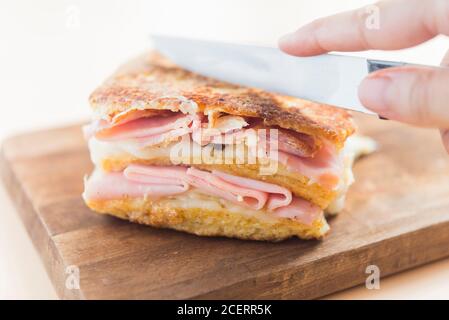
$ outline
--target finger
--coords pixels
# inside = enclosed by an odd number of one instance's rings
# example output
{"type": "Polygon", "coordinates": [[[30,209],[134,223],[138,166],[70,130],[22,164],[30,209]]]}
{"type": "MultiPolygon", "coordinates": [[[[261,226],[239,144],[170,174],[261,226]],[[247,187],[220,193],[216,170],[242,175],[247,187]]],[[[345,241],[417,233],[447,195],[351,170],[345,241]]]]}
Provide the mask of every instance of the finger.
{"type": "Polygon", "coordinates": [[[449,128],[449,90],[447,90],[449,79],[449,69],[445,68],[438,68],[407,66],[403,67],[386,69],[374,73],[368,76],[361,84],[359,88],[359,97],[362,103],[368,108],[386,118],[421,126],[439,128],[449,128]]]}
{"type": "Polygon", "coordinates": [[[358,51],[372,49],[394,50],[414,46],[432,38],[439,34],[449,35],[449,0],[396,0],[394,1],[383,1],[376,4],[353,11],[346,12],[325,18],[319,19],[301,28],[297,31],[280,39],[279,46],[282,50],[292,55],[305,56],[317,55],[331,51],[358,51]]]}

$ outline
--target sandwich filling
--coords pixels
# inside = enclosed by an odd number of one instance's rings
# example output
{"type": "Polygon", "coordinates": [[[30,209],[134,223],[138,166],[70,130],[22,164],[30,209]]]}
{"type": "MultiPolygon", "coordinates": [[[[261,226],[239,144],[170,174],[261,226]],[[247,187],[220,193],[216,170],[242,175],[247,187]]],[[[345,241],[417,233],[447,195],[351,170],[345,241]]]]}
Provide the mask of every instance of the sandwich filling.
{"type": "MultiPolygon", "coordinates": [[[[97,173],[86,183],[85,200],[100,200],[144,197],[154,199],[176,196],[182,194],[200,193],[219,198],[245,208],[264,212],[277,217],[292,218],[308,225],[322,215],[324,208],[304,199],[283,186],[228,173],[205,166],[210,171],[202,170],[195,167],[205,168],[198,159],[188,158],[184,163],[160,165],[143,165],[129,161],[121,171],[108,173],[101,169],[102,160],[122,154],[130,154],[139,159],[163,158],[168,159],[173,148],[180,143],[193,143],[202,148],[212,145],[227,148],[237,145],[245,145],[247,152],[257,153],[251,144],[251,133],[258,129],[267,130],[274,128],[262,125],[260,120],[238,116],[222,114],[211,117],[199,113],[189,114],[164,110],[134,110],[117,116],[109,120],[97,120],[84,127],[84,133],[89,142],[93,160],[100,168],[97,173]]],[[[335,146],[330,143],[302,133],[276,127],[277,133],[276,150],[276,159],[266,152],[262,153],[263,157],[279,162],[288,172],[304,175],[309,179],[309,184],[317,183],[325,189],[337,191],[336,201],[329,205],[329,211],[339,211],[343,203],[341,199],[353,180],[351,170],[352,161],[348,161],[347,152],[339,152],[335,146]]],[[[256,143],[267,142],[267,136],[255,135],[256,143]]],[[[236,159],[239,154],[232,154],[236,159]]]]}
{"type": "Polygon", "coordinates": [[[84,127],[85,136],[90,142],[93,161],[101,166],[103,160],[111,157],[132,156],[138,159],[165,159],[166,164],[195,165],[199,164],[211,166],[221,164],[232,166],[236,164],[256,165],[259,169],[263,164],[280,166],[288,173],[302,175],[308,179],[308,184],[317,184],[330,191],[337,191],[341,187],[340,180],[344,173],[344,160],[341,154],[333,144],[306,134],[273,126],[265,126],[260,119],[223,114],[213,117],[198,113],[190,114],[160,110],[159,115],[155,115],[156,110],[146,113],[144,109],[117,115],[109,120],[99,119],[84,127]],[[193,145],[199,147],[200,153],[190,152],[174,161],[173,150],[191,150],[193,145]],[[270,138],[274,128],[277,139],[270,138]]]}
{"type": "Polygon", "coordinates": [[[202,235],[221,235],[246,239],[278,241],[293,236],[306,239],[322,237],[329,229],[324,214],[342,211],[348,186],[353,182],[352,169],[353,161],[358,155],[371,152],[374,148],[373,141],[352,135],[356,127],[349,113],[331,106],[214,80],[182,69],[156,53],[143,56],[124,66],[92,93],[90,103],[94,113],[94,120],[83,128],[96,169],[86,181],[83,196],[87,205],[95,211],[158,227],[167,227],[202,235]]]}
{"type": "Polygon", "coordinates": [[[322,217],[323,210],[315,205],[298,197],[294,197],[290,191],[276,185],[255,180],[236,176],[217,171],[209,172],[190,167],[173,166],[169,167],[133,165],[128,166],[123,172],[107,172],[97,171],[86,183],[84,195],[86,202],[102,200],[108,200],[132,198],[147,198],[155,201],[166,198],[175,198],[179,195],[188,195],[201,194],[219,199],[222,204],[230,203],[240,206],[243,211],[257,212],[275,217],[279,217],[293,219],[305,225],[310,225],[316,220],[322,217]]]}

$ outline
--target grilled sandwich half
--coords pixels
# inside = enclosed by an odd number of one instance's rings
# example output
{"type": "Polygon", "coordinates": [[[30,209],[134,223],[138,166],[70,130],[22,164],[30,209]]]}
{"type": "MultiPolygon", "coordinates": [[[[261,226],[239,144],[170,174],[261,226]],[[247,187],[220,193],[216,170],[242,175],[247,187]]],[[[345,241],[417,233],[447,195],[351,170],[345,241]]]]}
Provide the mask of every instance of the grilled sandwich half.
{"type": "Polygon", "coordinates": [[[374,143],[366,138],[354,136],[355,126],[350,114],[343,110],[321,104],[222,82],[181,69],[155,52],[142,56],[123,66],[91,95],[90,102],[93,112],[93,120],[84,130],[96,170],[86,181],[84,196],[86,204],[96,212],[110,214],[124,219],[157,227],[165,227],[206,236],[225,236],[245,239],[277,241],[295,236],[303,239],[322,238],[329,230],[324,213],[336,213],[343,209],[345,195],[353,179],[351,170],[354,159],[359,155],[373,150],[374,143]]]}

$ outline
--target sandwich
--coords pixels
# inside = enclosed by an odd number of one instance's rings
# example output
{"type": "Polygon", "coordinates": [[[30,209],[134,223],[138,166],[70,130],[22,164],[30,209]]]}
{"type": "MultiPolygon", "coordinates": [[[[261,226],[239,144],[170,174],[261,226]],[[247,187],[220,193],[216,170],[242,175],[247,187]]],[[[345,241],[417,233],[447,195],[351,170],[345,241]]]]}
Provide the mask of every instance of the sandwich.
{"type": "Polygon", "coordinates": [[[88,207],[97,212],[156,227],[169,228],[204,236],[222,236],[256,240],[278,241],[292,237],[304,239],[321,239],[329,230],[325,214],[335,214],[342,210],[349,185],[353,182],[352,167],[355,157],[373,151],[373,142],[367,138],[354,135],[355,125],[351,115],[344,110],[313,102],[223,82],[199,75],[180,68],[156,52],[150,52],[124,65],[91,94],[89,101],[93,112],[92,121],[83,128],[95,169],[85,182],[84,200],[88,207]]]}

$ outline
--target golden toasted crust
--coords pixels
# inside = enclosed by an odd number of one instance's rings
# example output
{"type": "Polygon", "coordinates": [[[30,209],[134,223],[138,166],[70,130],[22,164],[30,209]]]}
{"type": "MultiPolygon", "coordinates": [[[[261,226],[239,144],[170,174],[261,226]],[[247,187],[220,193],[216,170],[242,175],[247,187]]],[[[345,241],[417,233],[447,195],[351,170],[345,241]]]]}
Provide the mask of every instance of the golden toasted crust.
{"type": "Polygon", "coordinates": [[[211,110],[237,115],[262,118],[266,125],[275,125],[326,139],[341,147],[347,137],[353,133],[355,129],[351,116],[345,111],[331,106],[266,92],[258,89],[239,86],[219,81],[189,72],[174,65],[158,54],[153,52],[132,61],[120,69],[90,96],[90,103],[96,114],[104,118],[110,119],[120,113],[135,109],[166,109],[174,111],[182,110],[207,112],[211,110]],[[196,104],[185,107],[191,100],[196,104]]]}
{"type": "Polygon", "coordinates": [[[184,208],[161,205],[150,200],[141,198],[141,199],[104,200],[100,201],[87,201],[87,205],[93,210],[99,213],[109,214],[124,219],[143,224],[161,228],[168,228],[191,233],[201,236],[221,236],[252,240],[279,241],[292,237],[296,237],[304,239],[320,239],[330,230],[324,217],[316,220],[309,226],[287,218],[279,218],[268,220],[225,210],[208,210],[197,208],[184,208]]]}
{"type": "MultiPolygon", "coordinates": [[[[294,195],[307,200],[317,205],[325,210],[329,205],[337,196],[337,192],[327,189],[316,183],[310,184],[308,178],[298,173],[291,172],[285,168],[282,164],[278,164],[278,169],[275,175],[259,175],[259,166],[247,164],[234,164],[230,165],[222,164],[195,164],[191,166],[206,170],[218,170],[240,176],[263,181],[284,187],[291,191],[294,195]]],[[[108,171],[123,171],[130,163],[146,165],[159,165],[164,166],[172,164],[169,158],[162,158],[142,159],[136,158],[130,155],[118,157],[109,157],[102,160],[100,165],[103,170],[108,171]]]]}

